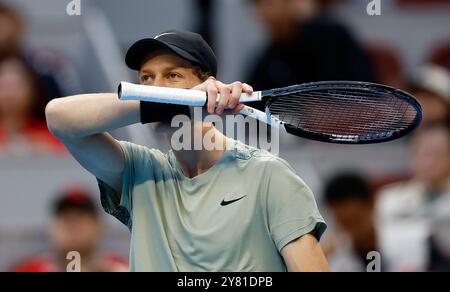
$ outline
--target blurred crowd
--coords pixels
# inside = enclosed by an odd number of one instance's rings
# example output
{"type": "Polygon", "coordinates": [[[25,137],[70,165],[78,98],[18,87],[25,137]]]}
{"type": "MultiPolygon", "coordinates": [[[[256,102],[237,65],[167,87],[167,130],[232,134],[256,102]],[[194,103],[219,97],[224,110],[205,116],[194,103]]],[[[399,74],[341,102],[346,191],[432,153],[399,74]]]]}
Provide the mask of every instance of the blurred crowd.
{"type": "Polygon", "coordinates": [[[422,106],[424,117],[421,125],[406,142],[405,149],[410,155],[411,171],[404,177],[400,176],[397,183],[380,183],[378,177],[364,176],[360,170],[349,171],[344,170],[331,178],[326,184],[324,193],[326,204],[336,224],[326,245],[331,266],[334,271],[365,271],[368,260],[367,255],[371,250],[381,252],[383,271],[450,271],[450,75],[448,69],[435,64],[427,64],[412,78],[407,88],[418,100],[422,106]]]}
{"type": "Polygon", "coordinates": [[[67,271],[68,263],[68,253],[75,251],[79,254],[79,259],[80,267],[73,268],[82,272],[124,272],[128,271],[128,265],[127,260],[114,252],[100,252],[97,250],[102,234],[103,226],[99,210],[91,195],[83,187],[71,187],[59,194],[51,207],[51,218],[47,232],[50,245],[49,249],[38,255],[15,264],[9,269],[13,272],[63,272],[67,271]]]}
{"type": "MultiPolygon", "coordinates": [[[[386,181],[358,169],[338,171],[323,183],[323,206],[329,215],[330,228],[322,243],[333,271],[365,271],[368,262],[367,255],[370,251],[380,251],[383,271],[450,271],[450,45],[441,46],[423,61],[423,66],[415,72],[405,72],[398,55],[388,47],[378,44],[363,44],[333,12],[335,7],[344,1],[334,0],[246,0],[266,29],[269,40],[268,45],[252,58],[253,62],[244,80],[259,90],[307,82],[330,80],[352,80],[377,82],[403,89],[415,95],[424,109],[423,125],[410,137],[401,142],[410,156],[411,170],[386,181]]],[[[46,61],[45,55],[23,45],[27,23],[18,11],[0,2],[0,156],[47,155],[67,155],[64,147],[48,132],[44,117],[45,106],[50,100],[68,94],[55,63],[46,61]]],[[[126,271],[125,261],[114,253],[98,254],[96,250],[102,230],[101,216],[89,194],[79,189],[70,189],[61,194],[53,205],[48,233],[50,245],[47,252],[11,265],[11,271],[60,271],[65,269],[67,251],[76,250],[81,253],[84,271],[126,271]]],[[[204,12],[208,13],[210,6],[209,1],[198,1],[204,12]]],[[[450,43],[450,37],[441,43],[450,43]]],[[[203,19],[211,19],[203,14],[203,19]]]]}
{"type": "Polygon", "coordinates": [[[0,136],[0,153],[23,155],[29,153],[48,153],[55,154],[64,152],[62,145],[47,131],[44,112],[46,104],[52,99],[62,95],[61,87],[57,84],[56,80],[52,75],[49,67],[47,71],[41,67],[39,71],[33,67],[34,61],[22,46],[24,32],[26,28],[26,22],[17,11],[5,5],[0,3],[0,89],[0,136]],[[45,70],[47,74],[41,74],[45,70]]]}

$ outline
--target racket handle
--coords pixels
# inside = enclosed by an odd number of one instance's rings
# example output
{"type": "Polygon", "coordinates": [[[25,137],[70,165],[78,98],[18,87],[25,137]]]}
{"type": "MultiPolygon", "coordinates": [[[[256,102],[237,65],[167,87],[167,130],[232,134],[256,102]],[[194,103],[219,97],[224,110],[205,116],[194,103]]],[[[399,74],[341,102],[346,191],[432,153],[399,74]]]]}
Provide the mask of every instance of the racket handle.
{"type": "Polygon", "coordinates": [[[142,85],[139,85],[126,82],[121,82],[118,89],[119,100],[136,100],[156,103],[171,104],[193,106],[204,106],[207,100],[205,92],[196,90],[183,89],[162,87],[142,85]]]}
{"type": "MultiPolygon", "coordinates": [[[[148,102],[194,106],[204,106],[207,102],[207,94],[202,91],[185,89],[161,87],[153,86],[139,85],[126,82],[121,82],[118,89],[119,99],[124,100],[136,100],[148,102]]],[[[252,94],[242,93],[240,100],[241,103],[260,101],[263,94],[259,91],[252,94]]],[[[217,104],[220,100],[220,94],[217,97],[217,104]]]]}
{"type": "MultiPolygon", "coordinates": [[[[262,93],[261,91],[257,91],[252,94],[242,93],[240,99],[240,103],[245,103],[261,101],[262,97],[262,93]]],[[[221,97],[218,93],[216,103],[219,103],[221,97]]]]}

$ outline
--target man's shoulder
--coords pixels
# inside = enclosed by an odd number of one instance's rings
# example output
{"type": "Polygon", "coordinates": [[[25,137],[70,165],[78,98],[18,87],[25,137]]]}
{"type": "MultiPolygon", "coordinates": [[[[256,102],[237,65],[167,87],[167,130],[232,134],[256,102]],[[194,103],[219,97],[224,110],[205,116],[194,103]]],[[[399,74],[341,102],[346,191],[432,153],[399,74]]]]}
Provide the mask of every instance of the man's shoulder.
{"type": "Polygon", "coordinates": [[[261,166],[269,167],[272,169],[288,169],[291,171],[293,171],[292,167],[290,166],[288,162],[274,154],[266,150],[260,149],[244,144],[240,142],[236,142],[236,147],[234,152],[235,154],[235,158],[238,159],[243,160],[249,163],[254,164],[261,166]]]}
{"type": "Polygon", "coordinates": [[[141,152],[142,153],[148,153],[165,156],[168,153],[164,153],[158,149],[154,148],[149,148],[149,147],[138,144],[133,143],[128,141],[118,141],[121,146],[124,150],[135,152],[137,153],[141,152]]]}
{"type": "Polygon", "coordinates": [[[146,146],[141,145],[126,141],[119,141],[123,151],[126,159],[129,160],[146,162],[147,161],[157,161],[161,163],[168,162],[168,153],[164,153],[160,150],[155,148],[150,148],[146,146]]]}

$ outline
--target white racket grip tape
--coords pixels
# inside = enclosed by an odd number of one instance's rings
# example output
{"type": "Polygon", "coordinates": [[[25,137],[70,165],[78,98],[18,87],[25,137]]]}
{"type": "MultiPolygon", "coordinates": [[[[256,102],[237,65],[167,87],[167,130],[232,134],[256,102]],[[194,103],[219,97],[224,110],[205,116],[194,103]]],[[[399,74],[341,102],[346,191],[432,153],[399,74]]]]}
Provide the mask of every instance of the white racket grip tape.
{"type": "MultiPolygon", "coordinates": [[[[161,103],[194,106],[199,106],[201,107],[205,105],[207,99],[207,95],[205,92],[196,90],[182,89],[162,87],[139,85],[126,82],[121,82],[119,86],[119,98],[122,100],[137,100],[141,101],[161,103]]],[[[252,94],[242,93],[240,100],[240,103],[260,101],[262,97],[262,93],[259,91],[252,94]]],[[[217,104],[220,99],[220,94],[217,97],[217,104]]]]}
{"type": "MultiPolygon", "coordinates": [[[[240,99],[240,103],[244,103],[251,102],[261,101],[262,97],[262,93],[261,91],[257,91],[252,94],[242,93],[240,99]]],[[[217,100],[217,104],[220,100],[220,95],[218,95],[217,100]]]]}
{"type": "Polygon", "coordinates": [[[121,82],[118,91],[120,100],[136,100],[150,102],[170,104],[193,106],[197,106],[201,107],[205,105],[207,99],[205,92],[196,90],[183,89],[160,87],[134,84],[126,82],[121,82]]]}
{"type": "Polygon", "coordinates": [[[283,122],[276,117],[253,108],[246,106],[239,112],[239,113],[243,115],[248,116],[255,119],[265,123],[270,126],[274,128],[280,129],[281,131],[286,132],[286,130],[283,122]]]}

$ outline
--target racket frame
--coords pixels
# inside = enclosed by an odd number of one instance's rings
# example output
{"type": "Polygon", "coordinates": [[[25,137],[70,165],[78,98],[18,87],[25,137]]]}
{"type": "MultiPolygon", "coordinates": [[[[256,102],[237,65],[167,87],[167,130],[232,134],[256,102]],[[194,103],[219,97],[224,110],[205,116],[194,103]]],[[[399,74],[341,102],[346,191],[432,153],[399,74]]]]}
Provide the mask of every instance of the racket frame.
{"type": "MultiPolygon", "coordinates": [[[[266,102],[266,108],[265,113],[259,110],[246,105],[239,113],[265,123],[284,132],[308,139],[329,143],[346,144],[371,144],[387,142],[400,138],[410,133],[418,127],[422,119],[422,110],[420,105],[415,98],[406,92],[388,86],[373,83],[353,81],[325,81],[323,82],[315,82],[268,90],[254,92],[253,94],[242,93],[240,101],[242,104],[260,101],[266,102]],[[321,134],[294,127],[282,121],[276,116],[271,114],[270,109],[271,104],[279,97],[292,95],[294,93],[300,94],[318,90],[331,90],[337,88],[341,89],[345,88],[379,94],[384,93],[390,96],[397,98],[406,102],[416,110],[417,115],[414,121],[407,129],[400,131],[393,131],[389,133],[382,133],[362,135],[337,135],[321,134]]],[[[149,102],[156,102],[170,104],[184,105],[194,107],[204,107],[208,101],[208,97],[206,93],[202,91],[186,89],[167,88],[143,85],[138,85],[126,82],[121,82],[118,92],[120,100],[137,100],[149,102]]],[[[220,95],[218,95],[218,102],[220,99],[220,95]]]]}

